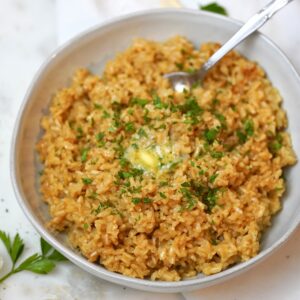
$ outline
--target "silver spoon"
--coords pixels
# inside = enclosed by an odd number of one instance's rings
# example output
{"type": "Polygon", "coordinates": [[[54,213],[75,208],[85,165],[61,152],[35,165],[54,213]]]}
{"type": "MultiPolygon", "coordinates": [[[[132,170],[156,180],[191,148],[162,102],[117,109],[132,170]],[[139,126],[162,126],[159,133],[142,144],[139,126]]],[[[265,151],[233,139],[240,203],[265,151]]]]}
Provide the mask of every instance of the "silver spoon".
{"type": "Polygon", "coordinates": [[[169,73],[164,75],[170,82],[174,90],[178,92],[182,92],[191,88],[192,85],[196,83],[201,82],[204,78],[209,69],[210,69],[222,58],[231,50],[234,48],[246,38],[262,26],[278,11],[293,0],[273,0],[256,14],[249,19],[222,47],[218,50],[203,64],[201,68],[192,74],[184,72],[175,72],[169,73]]]}

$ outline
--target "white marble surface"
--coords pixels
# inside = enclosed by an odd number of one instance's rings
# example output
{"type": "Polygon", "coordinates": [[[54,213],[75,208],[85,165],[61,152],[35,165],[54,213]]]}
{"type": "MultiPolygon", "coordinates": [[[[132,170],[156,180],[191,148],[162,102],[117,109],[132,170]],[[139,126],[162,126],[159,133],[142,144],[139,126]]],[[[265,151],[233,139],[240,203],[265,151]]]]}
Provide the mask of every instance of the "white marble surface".
{"type": "MultiPolygon", "coordinates": [[[[58,14],[57,8],[60,6],[53,0],[0,0],[0,168],[0,229],[14,234],[18,231],[26,243],[25,256],[39,250],[39,238],[35,231],[24,216],[17,204],[10,181],[9,172],[9,164],[10,142],[14,122],[23,96],[34,74],[39,66],[44,60],[58,45],[58,37],[61,41],[68,38],[68,34],[62,35],[62,27],[66,23],[61,20],[72,15],[63,15],[62,11],[58,14]]],[[[98,299],[164,299],[222,299],[226,300],[240,299],[244,300],[249,299],[289,299],[293,300],[300,299],[299,277],[300,273],[300,228],[284,246],[264,262],[241,276],[216,286],[191,293],[167,295],[158,295],[150,293],[144,293],[121,287],[99,280],[82,271],[70,263],[61,263],[54,272],[46,276],[41,276],[26,272],[19,273],[0,286],[0,300],[9,300],[62,299],[66,300],[81,299],[91,300],[98,299]]],[[[298,30],[300,26],[300,1],[296,0],[291,5],[281,12],[268,24],[261,30],[269,36],[285,51],[300,72],[300,58],[298,50],[300,43],[300,36],[298,30]]],[[[267,1],[253,0],[249,1],[233,0],[219,0],[218,2],[224,4],[233,18],[245,20],[267,1]]],[[[9,260],[2,245],[0,245],[0,255],[4,257],[4,266],[0,273],[0,277],[9,267],[9,260]]],[[[191,0],[182,1],[191,8],[197,4],[191,0]]],[[[107,0],[95,0],[98,8],[107,0]]],[[[119,1],[126,9],[129,1],[119,1]]],[[[60,1],[71,2],[68,0],[56,0],[60,1]]],[[[64,29],[70,35],[70,30],[64,29]]]]}

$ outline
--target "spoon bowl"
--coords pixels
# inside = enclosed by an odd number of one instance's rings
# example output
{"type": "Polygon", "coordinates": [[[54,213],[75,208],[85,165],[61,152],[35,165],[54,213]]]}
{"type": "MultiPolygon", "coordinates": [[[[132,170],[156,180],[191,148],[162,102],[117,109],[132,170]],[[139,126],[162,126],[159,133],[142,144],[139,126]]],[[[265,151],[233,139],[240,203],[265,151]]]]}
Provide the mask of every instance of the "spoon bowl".
{"type": "Polygon", "coordinates": [[[189,90],[195,83],[202,82],[208,70],[211,68],[231,50],[234,48],[253,33],[261,27],[277,12],[293,0],[273,0],[266,6],[248,20],[228,41],[205,62],[199,70],[191,74],[184,72],[174,72],[166,74],[164,77],[168,79],[170,83],[174,90],[178,92],[182,92],[185,90],[189,90]]]}

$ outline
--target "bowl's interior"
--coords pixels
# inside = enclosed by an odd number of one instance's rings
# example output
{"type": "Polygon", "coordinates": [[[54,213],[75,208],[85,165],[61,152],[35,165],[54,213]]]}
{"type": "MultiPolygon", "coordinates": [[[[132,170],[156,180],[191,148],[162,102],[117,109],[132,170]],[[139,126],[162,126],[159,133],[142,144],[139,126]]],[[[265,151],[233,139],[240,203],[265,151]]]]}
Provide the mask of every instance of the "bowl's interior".
{"type": "MultiPolygon", "coordinates": [[[[210,14],[187,11],[171,10],[139,14],[131,18],[112,23],[91,32],[77,39],[59,51],[44,67],[29,91],[20,121],[16,129],[15,152],[15,159],[16,181],[23,206],[37,227],[41,228],[48,218],[47,207],[42,201],[37,184],[37,166],[35,154],[35,144],[40,133],[40,120],[48,106],[54,92],[67,85],[74,71],[81,67],[88,67],[100,73],[105,63],[119,52],[129,46],[132,40],[137,37],[142,37],[155,40],[164,40],[175,35],[183,35],[189,38],[197,48],[202,42],[213,41],[224,42],[240,27],[237,22],[210,14]]],[[[300,92],[299,79],[285,58],[269,41],[259,34],[255,34],[238,47],[239,51],[250,59],[257,61],[266,71],[273,84],[279,89],[284,99],[284,108],[288,111],[289,125],[289,130],[291,134],[295,151],[300,154],[300,123],[298,119],[298,112],[300,112],[300,103],[298,99],[300,92]]],[[[300,187],[296,182],[300,175],[300,166],[296,165],[287,172],[288,192],[283,201],[283,209],[274,219],[272,227],[264,236],[262,246],[262,253],[269,251],[279,240],[284,238],[285,234],[295,226],[299,219],[300,205],[298,198],[300,187]]],[[[197,286],[203,282],[209,283],[223,276],[219,274],[204,279],[200,274],[197,286]]],[[[101,267],[97,265],[94,274],[101,272],[106,271],[101,267]]],[[[146,289],[152,289],[157,283],[148,283],[146,289]]],[[[61,238],[62,248],[69,246],[61,238]]],[[[119,279],[124,278],[123,284],[126,284],[126,277],[119,274],[119,279]]],[[[81,259],[75,253],[72,260],[81,259]]],[[[137,287],[136,283],[130,285],[137,287]]]]}

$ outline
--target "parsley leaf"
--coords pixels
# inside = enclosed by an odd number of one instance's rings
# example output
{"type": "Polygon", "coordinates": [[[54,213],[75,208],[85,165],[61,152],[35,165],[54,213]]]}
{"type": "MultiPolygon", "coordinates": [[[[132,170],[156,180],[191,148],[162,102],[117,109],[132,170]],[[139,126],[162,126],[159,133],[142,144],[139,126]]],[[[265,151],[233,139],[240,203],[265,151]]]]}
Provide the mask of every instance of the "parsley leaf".
{"type": "Polygon", "coordinates": [[[161,98],[156,94],[154,94],[153,97],[153,104],[155,108],[159,109],[163,109],[168,107],[168,104],[162,102],[161,98]]]}
{"type": "Polygon", "coordinates": [[[25,270],[40,274],[46,274],[53,270],[55,267],[54,261],[62,261],[67,259],[62,255],[44,240],[41,237],[41,250],[42,254],[35,253],[26,259],[17,267],[14,267],[18,259],[21,255],[23,251],[24,247],[24,243],[19,234],[16,234],[12,243],[11,242],[9,235],[2,231],[0,231],[0,239],[4,244],[6,249],[10,256],[12,262],[12,266],[10,271],[0,279],[0,283],[4,282],[8,278],[14,274],[25,270]]]}
{"type": "Polygon", "coordinates": [[[89,149],[90,148],[83,148],[81,151],[81,162],[86,162],[89,149]]]}
{"type": "Polygon", "coordinates": [[[245,121],[244,126],[245,134],[246,132],[247,136],[253,136],[254,132],[254,126],[253,121],[248,119],[248,120],[245,121]]]}
{"type": "Polygon", "coordinates": [[[126,132],[134,132],[135,131],[135,127],[133,122],[127,122],[126,124],[125,122],[125,127],[124,128],[126,132]]]}
{"type": "Polygon", "coordinates": [[[135,198],[131,198],[133,199],[131,200],[133,204],[138,205],[136,204],[143,203],[148,204],[152,202],[152,199],[147,197],[140,198],[136,197],[133,197],[135,198]]]}
{"type": "Polygon", "coordinates": [[[212,144],[216,138],[219,132],[219,130],[215,128],[211,128],[213,129],[206,129],[204,133],[204,137],[206,141],[210,144],[212,144]]]}
{"type": "Polygon", "coordinates": [[[147,99],[137,98],[132,98],[130,102],[131,105],[135,105],[139,106],[143,108],[144,107],[147,105],[149,101],[147,99]]]}
{"type": "Polygon", "coordinates": [[[141,137],[146,137],[147,139],[148,136],[146,132],[143,128],[140,128],[138,131],[138,135],[141,137]]]}
{"type": "Polygon", "coordinates": [[[93,179],[87,178],[82,178],[82,180],[83,184],[88,185],[92,183],[93,181],[93,179]]]}
{"type": "Polygon", "coordinates": [[[217,172],[216,174],[211,175],[209,179],[210,184],[211,183],[214,183],[215,180],[218,176],[217,172]]]}
{"type": "Polygon", "coordinates": [[[282,148],[282,144],[283,140],[282,136],[279,134],[277,134],[274,139],[270,142],[269,141],[268,147],[270,152],[274,155],[282,148]]]}
{"type": "Polygon", "coordinates": [[[203,199],[203,203],[207,205],[207,208],[208,212],[211,212],[212,208],[217,204],[217,195],[218,189],[214,188],[215,189],[208,189],[208,192],[204,195],[203,199]]]}
{"type": "Polygon", "coordinates": [[[217,2],[214,2],[210,3],[206,5],[202,5],[198,8],[201,10],[207,11],[223,15],[227,16],[228,14],[226,10],[223,6],[220,6],[217,2]]]}

